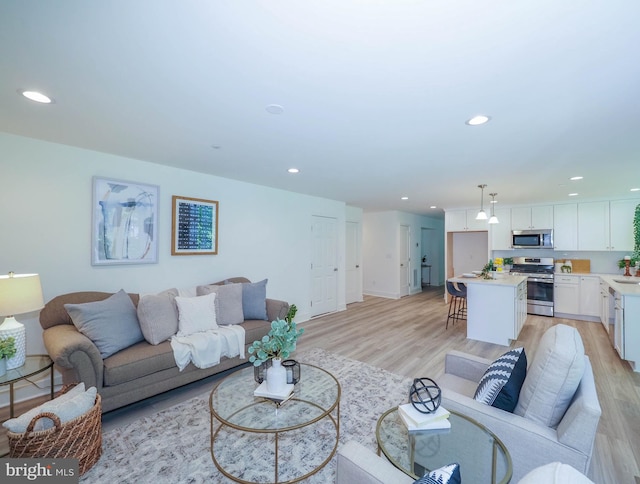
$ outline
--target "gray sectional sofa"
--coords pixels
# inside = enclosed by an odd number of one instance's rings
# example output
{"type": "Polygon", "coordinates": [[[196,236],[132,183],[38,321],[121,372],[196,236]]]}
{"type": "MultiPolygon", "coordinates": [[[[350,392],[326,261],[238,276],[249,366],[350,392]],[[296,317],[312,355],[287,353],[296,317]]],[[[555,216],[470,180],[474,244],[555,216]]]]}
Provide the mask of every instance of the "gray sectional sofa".
{"type": "MultiPolygon", "coordinates": [[[[103,413],[247,363],[247,359],[222,357],[219,364],[202,370],[190,363],[182,372],[177,368],[170,342],[166,340],[152,345],[146,340],[139,341],[104,358],[95,343],[77,329],[64,304],[81,304],[106,300],[114,295],[110,293],[86,291],[66,294],[55,297],[45,305],[40,315],[44,344],[57,369],[62,374],[64,383],[84,382],[87,387],[95,386],[102,397],[103,413]]],[[[249,319],[239,323],[245,329],[245,351],[251,343],[267,334],[270,328],[270,321],[286,317],[289,307],[287,302],[265,298],[266,310],[266,319],[249,319]]],[[[219,285],[227,283],[249,283],[249,279],[238,277],[212,284],[219,285]]],[[[134,306],[138,307],[141,295],[129,294],[134,306]]]]}

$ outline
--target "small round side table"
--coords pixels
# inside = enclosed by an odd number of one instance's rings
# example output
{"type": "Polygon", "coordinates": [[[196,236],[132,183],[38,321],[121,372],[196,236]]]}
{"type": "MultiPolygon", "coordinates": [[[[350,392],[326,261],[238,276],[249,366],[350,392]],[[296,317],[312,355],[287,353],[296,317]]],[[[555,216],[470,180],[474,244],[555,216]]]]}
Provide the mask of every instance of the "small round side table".
{"type": "Polygon", "coordinates": [[[14,418],[14,384],[19,381],[30,377],[50,369],[50,391],[51,399],[54,399],[54,379],[53,362],[48,355],[26,355],[25,364],[20,367],[8,370],[4,375],[0,376],[0,386],[4,386],[8,384],[10,388],[10,418],[14,418]]]}

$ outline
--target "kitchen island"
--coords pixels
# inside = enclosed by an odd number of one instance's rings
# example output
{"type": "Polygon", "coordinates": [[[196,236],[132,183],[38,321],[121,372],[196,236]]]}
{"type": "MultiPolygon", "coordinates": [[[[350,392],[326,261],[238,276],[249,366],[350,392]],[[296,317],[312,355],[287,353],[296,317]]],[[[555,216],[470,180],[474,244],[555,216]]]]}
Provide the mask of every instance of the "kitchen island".
{"type": "Polygon", "coordinates": [[[527,318],[527,277],[504,274],[497,274],[495,279],[485,279],[481,276],[477,277],[466,277],[460,276],[448,279],[450,282],[467,285],[467,338],[506,346],[510,346],[511,340],[516,340],[527,318]]]}
{"type": "Polygon", "coordinates": [[[614,316],[611,327],[613,331],[612,340],[614,347],[621,358],[628,361],[634,371],[640,372],[640,278],[634,277],[600,275],[601,280],[607,287],[612,299],[611,303],[614,316]]]}

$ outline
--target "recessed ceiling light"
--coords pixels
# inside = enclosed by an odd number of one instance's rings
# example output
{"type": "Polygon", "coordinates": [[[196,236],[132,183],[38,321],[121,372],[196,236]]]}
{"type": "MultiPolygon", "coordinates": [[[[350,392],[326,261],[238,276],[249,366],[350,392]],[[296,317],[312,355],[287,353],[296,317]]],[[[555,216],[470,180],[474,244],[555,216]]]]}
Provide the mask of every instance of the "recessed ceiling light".
{"type": "Polygon", "coordinates": [[[569,193],[568,196],[573,197],[573,196],[577,196],[579,194],[577,193],[569,193]]]}
{"type": "Polygon", "coordinates": [[[433,205],[428,208],[432,209],[434,209],[438,208],[434,205],[433,205]]]}
{"type": "Polygon", "coordinates": [[[401,200],[408,200],[408,197],[407,196],[403,196],[402,198],[401,196],[401,200]]]}
{"type": "Polygon", "coordinates": [[[295,168],[290,168],[286,171],[288,171],[288,173],[295,174],[299,173],[299,169],[295,168]]]}
{"type": "Polygon", "coordinates": [[[499,202],[496,200],[491,200],[490,203],[495,204],[499,202]]]}
{"type": "Polygon", "coordinates": [[[466,121],[466,124],[472,126],[476,126],[481,125],[486,123],[491,119],[489,116],[483,115],[477,115],[466,121]]]}
{"type": "Polygon", "coordinates": [[[265,109],[268,113],[277,115],[282,114],[284,110],[283,106],[276,104],[269,104],[271,105],[267,105],[265,109]]]}
{"type": "Polygon", "coordinates": [[[575,177],[571,177],[570,180],[573,181],[581,180],[584,178],[581,176],[573,176],[575,177]]]}
{"type": "Polygon", "coordinates": [[[36,91],[22,90],[17,91],[26,98],[36,102],[46,104],[53,103],[53,99],[39,92],[36,91]]]}
{"type": "Polygon", "coordinates": [[[633,192],[640,191],[640,188],[633,188],[629,190],[633,192]]]}

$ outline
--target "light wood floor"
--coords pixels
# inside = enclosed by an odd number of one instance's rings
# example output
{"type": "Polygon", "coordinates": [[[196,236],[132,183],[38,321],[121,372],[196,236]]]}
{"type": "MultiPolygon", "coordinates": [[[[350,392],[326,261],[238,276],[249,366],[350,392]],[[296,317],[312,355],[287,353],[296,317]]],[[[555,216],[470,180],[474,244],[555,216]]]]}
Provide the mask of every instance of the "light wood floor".
{"type": "MultiPolygon", "coordinates": [[[[463,321],[445,330],[447,309],[441,288],[427,288],[422,293],[397,300],[368,297],[363,302],[349,305],[347,311],[324,316],[302,324],[306,332],[299,340],[298,349],[318,347],[410,377],[436,377],[444,372],[444,353],[453,349],[493,359],[506,351],[506,347],[466,339],[466,326],[463,321]]],[[[597,434],[590,475],[595,484],[640,484],[640,374],[632,371],[628,363],[621,360],[609,342],[607,333],[600,323],[528,315],[527,321],[517,341],[512,343],[512,347],[521,346],[534,349],[542,334],[552,325],[563,323],[578,329],[592,364],[599,398],[603,413],[597,434]]]]}
{"type": "MultiPolygon", "coordinates": [[[[465,339],[466,327],[464,322],[445,330],[447,309],[441,288],[427,288],[422,293],[397,300],[368,297],[363,302],[349,305],[347,311],[326,315],[301,324],[305,331],[298,344],[298,350],[317,347],[410,377],[438,377],[444,370],[444,356],[447,351],[454,349],[493,359],[506,351],[506,347],[465,339]]],[[[609,342],[607,334],[601,324],[529,315],[518,341],[513,342],[512,347],[523,345],[532,352],[544,331],[554,324],[562,323],[578,328],[592,363],[600,402],[603,412],[596,441],[590,477],[597,484],[640,484],[640,430],[640,373],[634,373],[626,362],[619,359],[609,342]]],[[[212,377],[103,415],[103,430],[107,431],[186,400],[209,389],[221,377],[212,377]]],[[[0,455],[6,451],[6,438],[0,431],[0,455]]],[[[31,402],[23,402],[16,410],[17,414],[32,406],[31,402]]],[[[0,409],[0,421],[9,416],[3,414],[5,409],[0,409]]]]}

